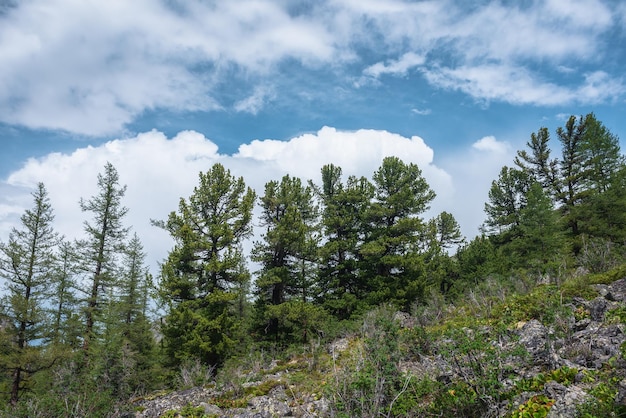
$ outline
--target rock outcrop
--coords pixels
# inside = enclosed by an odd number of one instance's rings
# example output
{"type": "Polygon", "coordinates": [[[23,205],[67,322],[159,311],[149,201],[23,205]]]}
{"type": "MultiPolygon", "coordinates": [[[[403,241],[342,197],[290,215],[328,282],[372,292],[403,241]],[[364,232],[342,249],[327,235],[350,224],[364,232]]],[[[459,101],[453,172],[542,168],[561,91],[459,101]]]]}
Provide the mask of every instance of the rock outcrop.
{"type": "MultiPolygon", "coordinates": [[[[626,278],[607,285],[595,285],[599,296],[593,299],[574,298],[565,308],[570,314],[561,319],[559,323],[545,324],[536,319],[521,323],[509,330],[510,338],[492,343],[504,352],[515,347],[523,347],[527,355],[523,358],[512,359],[509,365],[514,368],[519,379],[532,379],[540,374],[564,368],[577,371],[576,378],[566,383],[548,379],[541,387],[520,394],[510,400],[494,405],[487,415],[502,417],[509,415],[531,398],[541,396],[550,400],[549,418],[574,417],[579,406],[589,400],[594,381],[584,378],[607,367],[622,371],[621,381],[614,403],[626,406],[626,363],[621,355],[626,338],[624,318],[615,318],[615,312],[626,312],[626,278]]],[[[331,416],[330,402],[319,394],[294,395],[294,389],[285,378],[290,371],[285,370],[265,377],[274,381],[273,387],[265,394],[245,398],[245,405],[220,405],[216,400],[224,398],[226,392],[210,387],[190,389],[134,400],[135,418],[157,418],[171,411],[180,411],[189,405],[201,409],[207,417],[263,418],[268,417],[322,417],[331,416]]],[[[445,384],[463,376],[457,367],[436,354],[402,361],[399,366],[402,371],[420,377],[426,376],[445,384]]],[[[333,362],[350,349],[350,340],[346,338],[336,341],[327,348],[333,362]]],[[[397,315],[403,327],[415,327],[418,322],[405,315],[397,315]]],[[[504,387],[512,387],[514,382],[502,382],[504,387]]]]}

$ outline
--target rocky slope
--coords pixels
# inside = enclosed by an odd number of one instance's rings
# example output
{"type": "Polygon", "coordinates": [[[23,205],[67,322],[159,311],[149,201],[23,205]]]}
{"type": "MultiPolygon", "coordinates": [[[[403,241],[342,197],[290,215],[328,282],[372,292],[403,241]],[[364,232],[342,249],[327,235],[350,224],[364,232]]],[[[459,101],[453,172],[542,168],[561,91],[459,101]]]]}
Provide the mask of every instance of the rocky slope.
{"type": "MultiPolygon", "coordinates": [[[[545,304],[541,297],[559,299],[549,292],[536,292],[536,310],[531,306],[519,306],[507,299],[494,313],[508,320],[479,322],[475,327],[460,327],[455,335],[462,335],[463,344],[443,333],[435,340],[405,339],[402,359],[397,365],[405,376],[435,382],[442,396],[456,397],[455,388],[468,387],[484,405],[481,416],[501,417],[546,416],[550,418],[614,415],[623,405],[626,409],[626,375],[624,358],[626,334],[626,278],[607,284],[594,284],[588,298],[572,297],[560,303],[557,314],[546,315],[553,305],[545,304]],[[528,319],[519,313],[520,309],[531,314],[528,319]],[[490,383],[488,376],[496,376],[499,381],[490,383]]],[[[334,415],[333,402],[339,398],[333,395],[340,387],[339,376],[356,363],[349,361],[360,348],[358,335],[336,341],[316,351],[312,347],[308,355],[295,356],[292,360],[238,370],[227,383],[213,382],[200,387],[135,399],[132,404],[135,418],[172,417],[322,417],[334,415]]],[[[428,407],[427,403],[439,402],[436,395],[411,400],[406,385],[397,398],[412,401],[413,409],[406,416],[417,416],[428,407]]],[[[405,314],[396,315],[404,334],[419,330],[418,320],[405,314]]],[[[525,304],[532,303],[533,298],[524,298],[525,304]]]]}

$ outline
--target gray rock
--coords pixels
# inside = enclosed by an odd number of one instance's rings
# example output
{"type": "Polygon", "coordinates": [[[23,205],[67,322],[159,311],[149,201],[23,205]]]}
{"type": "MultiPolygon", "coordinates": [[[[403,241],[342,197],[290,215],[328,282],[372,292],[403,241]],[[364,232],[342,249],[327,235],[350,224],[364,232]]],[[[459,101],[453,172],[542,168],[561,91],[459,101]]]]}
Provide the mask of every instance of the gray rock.
{"type": "Polygon", "coordinates": [[[597,297],[589,303],[589,308],[591,320],[596,321],[603,321],[605,313],[607,309],[607,302],[605,298],[601,297],[597,297]]]}
{"type": "Polygon", "coordinates": [[[535,361],[545,360],[548,350],[548,329],[537,320],[534,319],[524,324],[520,330],[520,336],[519,343],[525,348],[535,361]]]}
{"type": "Polygon", "coordinates": [[[336,340],[329,344],[328,349],[329,353],[333,356],[334,359],[337,359],[338,355],[342,352],[346,351],[349,347],[350,339],[348,338],[343,338],[336,340]]]}
{"type": "Polygon", "coordinates": [[[613,301],[626,302],[626,279],[621,279],[616,281],[609,285],[609,291],[607,295],[606,294],[606,299],[613,301]]]}
{"type": "Polygon", "coordinates": [[[577,412],[577,407],[585,402],[589,399],[589,395],[579,387],[575,386],[566,387],[555,382],[548,382],[545,386],[545,391],[546,395],[555,400],[555,404],[551,408],[546,418],[568,418],[575,417],[577,412]]]}

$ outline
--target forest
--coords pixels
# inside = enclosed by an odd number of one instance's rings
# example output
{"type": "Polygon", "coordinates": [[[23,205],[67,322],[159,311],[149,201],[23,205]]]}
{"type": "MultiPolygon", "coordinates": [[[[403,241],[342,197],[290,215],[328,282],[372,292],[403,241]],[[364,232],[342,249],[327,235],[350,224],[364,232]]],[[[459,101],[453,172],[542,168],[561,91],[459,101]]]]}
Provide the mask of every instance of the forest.
{"type": "MultiPolygon", "coordinates": [[[[435,196],[416,164],[402,162],[401,156],[384,158],[371,178],[342,175],[342,168],[331,164],[321,167],[319,182],[287,176],[268,182],[261,196],[219,163],[199,174],[197,187],[164,219],[151,219],[154,227],[166,230],[174,243],[155,278],[149,273],[142,241],[125,222],[124,185],[112,163],[106,164],[97,179],[98,193],[80,200],[80,207],[88,216],[81,239],[68,241],[53,229],[55,214],[43,182],[32,193],[32,207],[23,213],[20,223],[0,245],[0,417],[122,416],[131,398],[180,387],[181,372],[197,366],[213,377],[252,353],[281,353],[331,341],[358,331],[369,313],[383,308],[418,315],[435,300],[458,305],[484,286],[508,286],[523,294],[539,284],[557,286],[577,274],[601,274],[623,265],[626,245],[626,163],[617,137],[592,114],[571,117],[553,133],[541,127],[491,184],[480,234],[471,240],[464,239],[454,215],[444,211],[430,219],[423,218],[435,196]],[[253,236],[253,223],[261,224],[262,234],[253,236]],[[251,254],[244,254],[244,242],[253,242],[251,254]],[[254,219],[255,208],[260,209],[260,219],[254,219]]],[[[332,397],[335,416],[366,416],[363,410],[332,397]]],[[[386,416],[436,416],[402,413],[390,413],[386,416]]],[[[399,399],[390,392],[386,401],[399,399]]]]}

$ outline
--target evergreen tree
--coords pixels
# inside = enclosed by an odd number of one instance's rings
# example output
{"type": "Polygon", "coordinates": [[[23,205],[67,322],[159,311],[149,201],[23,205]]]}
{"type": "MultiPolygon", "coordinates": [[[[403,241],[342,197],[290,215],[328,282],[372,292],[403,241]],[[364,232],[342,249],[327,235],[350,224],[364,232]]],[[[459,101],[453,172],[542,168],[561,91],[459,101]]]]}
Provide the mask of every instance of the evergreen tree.
{"type": "Polygon", "coordinates": [[[327,165],[322,168],[322,186],[320,195],[323,204],[322,223],[325,241],[320,250],[319,292],[316,299],[338,319],[347,319],[362,308],[364,298],[369,289],[367,284],[359,273],[359,251],[363,241],[364,215],[373,197],[373,185],[365,178],[349,177],[345,185],[341,181],[341,168],[333,165],[327,165]]]}
{"type": "Polygon", "coordinates": [[[373,175],[375,191],[374,199],[365,216],[367,223],[365,242],[361,248],[362,266],[375,288],[369,295],[370,303],[376,305],[386,301],[393,302],[407,309],[411,303],[422,295],[425,285],[423,274],[423,258],[419,251],[419,240],[425,229],[425,225],[420,215],[427,210],[435,195],[423,177],[420,169],[414,164],[406,164],[396,157],[385,157],[381,166],[373,175]]]}
{"type": "MultiPolygon", "coordinates": [[[[520,150],[515,162],[525,172],[541,184],[547,194],[552,197],[563,218],[563,223],[573,243],[573,249],[576,254],[580,248],[580,235],[595,235],[606,228],[599,227],[596,215],[602,214],[600,207],[607,201],[603,197],[624,165],[624,158],[620,152],[618,139],[591,113],[583,117],[570,116],[564,127],[559,127],[556,131],[561,147],[561,158],[550,160],[549,136],[546,128],[541,128],[537,135],[533,134],[528,145],[530,152],[520,150]]],[[[618,211],[626,208],[620,205],[618,211]]]]}
{"type": "Polygon", "coordinates": [[[317,259],[317,235],[318,209],[314,201],[314,195],[312,186],[304,186],[300,179],[285,175],[280,182],[271,181],[266,184],[265,193],[261,200],[262,213],[261,221],[266,230],[262,237],[263,241],[255,242],[251,258],[262,265],[256,283],[256,326],[269,336],[276,338],[281,331],[279,325],[278,310],[274,307],[293,300],[299,300],[304,303],[309,303],[312,298],[312,286],[317,274],[315,270],[317,259]]]}
{"type": "Polygon", "coordinates": [[[237,316],[241,302],[241,291],[246,288],[249,279],[241,246],[243,241],[251,235],[252,211],[256,197],[254,191],[246,186],[242,177],[236,178],[220,164],[215,164],[208,172],[199,174],[199,183],[188,200],[181,199],[178,212],[171,212],[166,222],[155,220],[154,224],[168,231],[175,240],[175,244],[162,268],[160,294],[168,308],[163,328],[166,352],[172,365],[177,365],[188,358],[196,358],[208,365],[218,365],[232,353],[242,332],[242,325],[237,316]]]}
{"type": "Polygon", "coordinates": [[[126,186],[120,186],[118,172],[111,163],[107,163],[104,168],[104,172],[98,175],[98,193],[86,201],[81,199],[80,206],[83,211],[93,213],[93,221],[84,223],[84,230],[87,236],[84,240],[77,242],[81,267],[86,274],[85,287],[80,288],[86,296],[85,317],[85,329],[83,337],[83,348],[87,355],[92,341],[96,336],[96,324],[99,318],[99,309],[106,296],[108,290],[114,286],[119,257],[123,250],[128,228],[124,227],[122,221],[128,210],[121,202],[126,190],[126,186]]]}
{"type": "Polygon", "coordinates": [[[43,183],[39,183],[33,195],[35,207],[25,211],[21,218],[21,229],[12,228],[7,243],[0,243],[0,277],[6,282],[6,292],[2,301],[4,307],[2,321],[6,335],[4,351],[0,359],[0,369],[10,374],[10,403],[14,406],[18,401],[23,391],[29,388],[29,379],[36,373],[52,365],[52,359],[46,357],[46,352],[41,343],[48,335],[48,323],[45,310],[45,301],[46,289],[54,274],[55,266],[54,250],[60,239],[52,227],[54,216],[47,192],[43,183]]]}
{"type": "Polygon", "coordinates": [[[435,286],[443,293],[447,293],[459,276],[457,260],[450,256],[447,251],[453,246],[461,245],[464,241],[460,230],[460,226],[452,214],[444,211],[428,222],[427,227],[425,240],[427,269],[431,284],[435,286]]]}
{"type": "Polygon", "coordinates": [[[459,282],[460,291],[464,288],[476,286],[490,275],[495,274],[502,273],[503,269],[498,260],[497,253],[497,249],[493,242],[493,240],[483,233],[473,239],[468,243],[459,247],[455,256],[458,262],[459,282]]]}
{"type": "Polygon", "coordinates": [[[539,183],[533,183],[526,195],[526,204],[520,211],[519,237],[509,244],[521,267],[534,268],[541,274],[549,273],[554,267],[563,248],[564,244],[558,215],[555,211],[550,197],[546,194],[539,183]]]}
{"type": "Polygon", "coordinates": [[[498,179],[493,182],[488,194],[489,202],[485,204],[485,210],[487,217],[485,223],[486,231],[493,235],[499,236],[501,242],[510,242],[518,233],[517,229],[520,222],[520,211],[526,204],[526,195],[531,183],[531,179],[526,172],[504,166],[501,170],[498,179]]]}
{"type": "Polygon", "coordinates": [[[109,344],[104,344],[105,355],[109,358],[105,371],[109,376],[114,396],[122,398],[138,391],[142,392],[154,385],[153,367],[155,358],[155,344],[150,322],[147,313],[151,280],[145,265],[145,259],[146,255],[143,250],[143,246],[138,236],[134,234],[126,248],[121,265],[122,269],[118,286],[119,295],[111,298],[109,319],[108,326],[109,344]]]}
{"type": "Polygon", "coordinates": [[[429,221],[428,228],[432,244],[431,246],[434,247],[439,251],[447,250],[453,246],[462,244],[464,240],[460,230],[460,226],[452,214],[444,211],[429,221]]]}
{"type": "Polygon", "coordinates": [[[64,346],[70,349],[74,349],[78,347],[82,332],[80,330],[81,319],[79,313],[77,297],[74,292],[76,288],[75,277],[78,270],[76,252],[72,244],[66,241],[62,241],[57,247],[56,256],[58,260],[50,288],[47,295],[50,313],[52,320],[50,342],[56,346],[64,346]]]}

